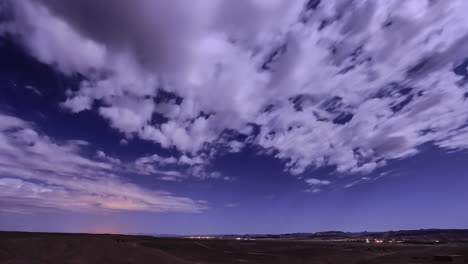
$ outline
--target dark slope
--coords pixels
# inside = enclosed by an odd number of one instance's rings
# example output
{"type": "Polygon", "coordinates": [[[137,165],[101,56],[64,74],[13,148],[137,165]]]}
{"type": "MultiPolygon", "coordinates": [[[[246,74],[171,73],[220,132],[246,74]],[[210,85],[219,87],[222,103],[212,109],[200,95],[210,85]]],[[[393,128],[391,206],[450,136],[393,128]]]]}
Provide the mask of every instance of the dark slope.
{"type": "Polygon", "coordinates": [[[170,263],[174,264],[193,263],[207,264],[238,263],[266,263],[270,264],[281,263],[345,263],[350,264],[354,263],[367,264],[380,263],[438,263],[444,260],[453,263],[468,263],[468,245],[459,243],[436,245],[388,244],[375,244],[340,242],[324,242],[277,240],[258,240],[250,241],[224,239],[212,240],[179,239],[171,238],[157,238],[146,236],[107,235],[81,234],[61,234],[0,232],[0,263],[5,264],[93,264],[120,263],[125,264],[154,263],[163,264],[170,263]]]}

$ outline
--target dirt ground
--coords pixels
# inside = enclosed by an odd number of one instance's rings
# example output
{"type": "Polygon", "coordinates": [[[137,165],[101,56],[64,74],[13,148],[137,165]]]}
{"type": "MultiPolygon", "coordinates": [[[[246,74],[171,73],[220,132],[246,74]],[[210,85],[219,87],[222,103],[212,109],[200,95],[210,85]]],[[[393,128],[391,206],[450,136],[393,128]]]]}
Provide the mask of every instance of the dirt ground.
{"type": "Polygon", "coordinates": [[[336,263],[357,264],[390,263],[394,264],[441,263],[468,263],[468,244],[457,243],[434,245],[391,244],[368,244],[360,242],[330,242],[275,240],[255,240],[249,241],[239,240],[196,240],[190,239],[156,238],[143,236],[106,235],[84,234],[55,234],[33,233],[0,232],[0,264],[104,264],[108,263],[123,264],[155,263],[160,264],[177,264],[190,263],[209,264],[236,263],[284,263],[288,264],[303,263],[332,264],[336,263]]]}

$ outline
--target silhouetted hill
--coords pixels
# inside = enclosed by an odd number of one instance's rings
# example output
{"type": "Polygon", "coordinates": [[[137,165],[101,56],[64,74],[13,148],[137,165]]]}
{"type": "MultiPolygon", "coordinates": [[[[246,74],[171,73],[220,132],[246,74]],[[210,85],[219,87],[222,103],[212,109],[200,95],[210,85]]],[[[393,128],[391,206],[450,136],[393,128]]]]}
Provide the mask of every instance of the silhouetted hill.
{"type": "Polygon", "coordinates": [[[390,240],[413,241],[443,241],[447,242],[460,241],[468,241],[468,229],[423,229],[419,230],[404,230],[380,232],[353,232],[331,231],[311,233],[300,233],[278,234],[250,235],[226,235],[221,237],[230,238],[239,237],[246,238],[269,239],[296,239],[319,240],[348,240],[352,239],[354,240],[377,239],[390,240]]]}

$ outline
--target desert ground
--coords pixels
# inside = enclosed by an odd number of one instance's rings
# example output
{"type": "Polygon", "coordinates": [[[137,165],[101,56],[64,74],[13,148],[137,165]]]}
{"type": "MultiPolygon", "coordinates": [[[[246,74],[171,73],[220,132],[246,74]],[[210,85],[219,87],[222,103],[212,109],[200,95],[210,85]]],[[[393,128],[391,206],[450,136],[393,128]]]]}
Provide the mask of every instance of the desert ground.
{"type": "Polygon", "coordinates": [[[468,263],[468,244],[460,243],[451,243],[432,245],[427,244],[385,243],[380,244],[359,242],[329,241],[262,240],[208,239],[160,238],[148,236],[137,236],[102,234],[60,234],[9,232],[0,232],[0,264],[104,264],[108,263],[123,264],[155,263],[160,264],[181,264],[188,263],[211,264],[234,263],[266,263],[270,264],[281,263],[303,263],[332,264],[336,263],[357,264],[390,263],[395,264],[440,263],[468,263]]]}

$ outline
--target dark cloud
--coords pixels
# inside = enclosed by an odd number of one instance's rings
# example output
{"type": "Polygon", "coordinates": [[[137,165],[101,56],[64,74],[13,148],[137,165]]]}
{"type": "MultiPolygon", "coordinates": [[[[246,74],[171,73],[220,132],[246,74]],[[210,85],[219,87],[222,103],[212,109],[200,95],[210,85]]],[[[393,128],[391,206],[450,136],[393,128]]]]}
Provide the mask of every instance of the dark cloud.
{"type": "Polygon", "coordinates": [[[129,53],[134,56],[142,67],[151,71],[161,71],[169,73],[184,64],[184,60],[188,56],[185,42],[190,40],[191,30],[191,14],[189,10],[193,7],[184,1],[152,1],[148,0],[128,1],[123,0],[98,2],[90,0],[78,1],[68,0],[64,1],[56,0],[37,0],[36,2],[46,6],[54,15],[59,17],[73,27],[78,33],[103,45],[111,52],[118,52],[129,53]]]}

